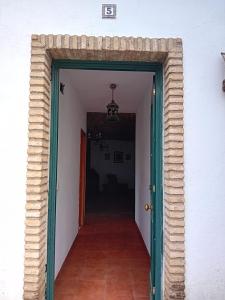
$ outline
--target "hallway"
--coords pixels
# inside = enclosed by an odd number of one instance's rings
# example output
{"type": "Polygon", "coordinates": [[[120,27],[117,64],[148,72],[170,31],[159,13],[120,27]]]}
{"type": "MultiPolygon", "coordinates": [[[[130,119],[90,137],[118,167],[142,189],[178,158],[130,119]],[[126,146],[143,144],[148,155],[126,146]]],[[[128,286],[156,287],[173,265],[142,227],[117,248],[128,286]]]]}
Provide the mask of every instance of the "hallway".
{"type": "Polygon", "coordinates": [[[139,233],[136,225],[133,219],[129,215],[123,214],[119,215],[91,214],[86,219],[86,225],[80,231],[59,273],[55,282],[55,300],[145,300],[149,300],[149,267],[150,263],[148,254],[143,241],[139,233]]]}

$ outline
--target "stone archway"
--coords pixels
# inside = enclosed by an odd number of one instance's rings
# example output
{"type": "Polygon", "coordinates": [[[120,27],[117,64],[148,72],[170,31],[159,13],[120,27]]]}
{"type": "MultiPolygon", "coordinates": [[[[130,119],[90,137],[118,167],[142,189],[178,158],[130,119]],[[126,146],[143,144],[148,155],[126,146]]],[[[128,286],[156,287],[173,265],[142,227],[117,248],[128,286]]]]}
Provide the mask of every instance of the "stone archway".
{"type": "Polygon", "coordinates": [[[163,64],[164,74],[164,118],[163,122],[164,130],[163,152],[164,158],[163,174],[164,182],[164,247],[163,288],[164,299],[184,299],[185,254],[184,249],[184,166],[183,153],[184,149],[183,136],[183,52],[181,39],[159,39],[124,37],[96,37],[60,35],[33,35],[31,49],[30,97],[29,106],[29,133],[27,179],[26,221],[25,244],[24,299],[44,299],[46,278],[45,269],[47,253],[47,225],[48,191],[50,123],[51,81],[51,59],[105,60],[112,61],[138,61],[159,62],[163,64]]]}

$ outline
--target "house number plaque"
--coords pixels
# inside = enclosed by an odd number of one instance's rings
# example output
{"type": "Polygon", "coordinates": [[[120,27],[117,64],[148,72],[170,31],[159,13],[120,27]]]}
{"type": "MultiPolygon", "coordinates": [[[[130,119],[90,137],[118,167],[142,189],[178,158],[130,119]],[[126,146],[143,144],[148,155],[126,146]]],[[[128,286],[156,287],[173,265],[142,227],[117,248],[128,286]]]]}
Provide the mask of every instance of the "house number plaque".
{"type": "Polygon", "coordinates": [[[102,4],[102,18],[116,18],[116,4],[102,4]]]}

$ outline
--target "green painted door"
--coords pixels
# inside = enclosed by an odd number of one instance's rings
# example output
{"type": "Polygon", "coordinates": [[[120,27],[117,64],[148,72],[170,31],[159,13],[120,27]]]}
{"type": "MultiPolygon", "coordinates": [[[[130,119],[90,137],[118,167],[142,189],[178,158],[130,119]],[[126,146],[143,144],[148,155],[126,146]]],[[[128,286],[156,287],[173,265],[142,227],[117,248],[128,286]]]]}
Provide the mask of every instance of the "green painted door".
{"type": "Polygon", "coordinates": [[[157,72],[153,79],[152,98],[151,106],[150,125],[150,180],[151,202],[151,240],[150,238],[151,260],[150,281],[151,287],[151,300],[161,300],[161,286],[162,250],[162,138],[161,134],[162,126],[161,118],[162,114],[160,114],[162,105],[161,101],[161,97],[162,89],[160,85],[160,81],[157,81],[157,72]]]}

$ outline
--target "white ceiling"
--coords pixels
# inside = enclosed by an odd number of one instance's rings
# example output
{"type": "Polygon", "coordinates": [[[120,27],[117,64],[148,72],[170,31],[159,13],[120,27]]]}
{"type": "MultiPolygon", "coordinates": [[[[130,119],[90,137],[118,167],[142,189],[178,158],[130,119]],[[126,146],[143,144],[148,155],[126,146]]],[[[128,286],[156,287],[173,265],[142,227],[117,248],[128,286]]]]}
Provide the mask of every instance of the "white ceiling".
{"type": "Polygon", "coordinates": [[[69,75],[74,88],[78,96],[81,100],[88,112],[106,112],[106,106],[111,100],[111,90],[109,87],[111,83],[116,83],[117,87],[114,93],[114,99],[119,106],[119,112],[128,113],[136,112],[139,102],[143,99],[147,92],[151,93],[153,73],[147,72],[123,71],[86,70],[79,70],[59,70],[61,75],[64,71],[69,75]]]}

